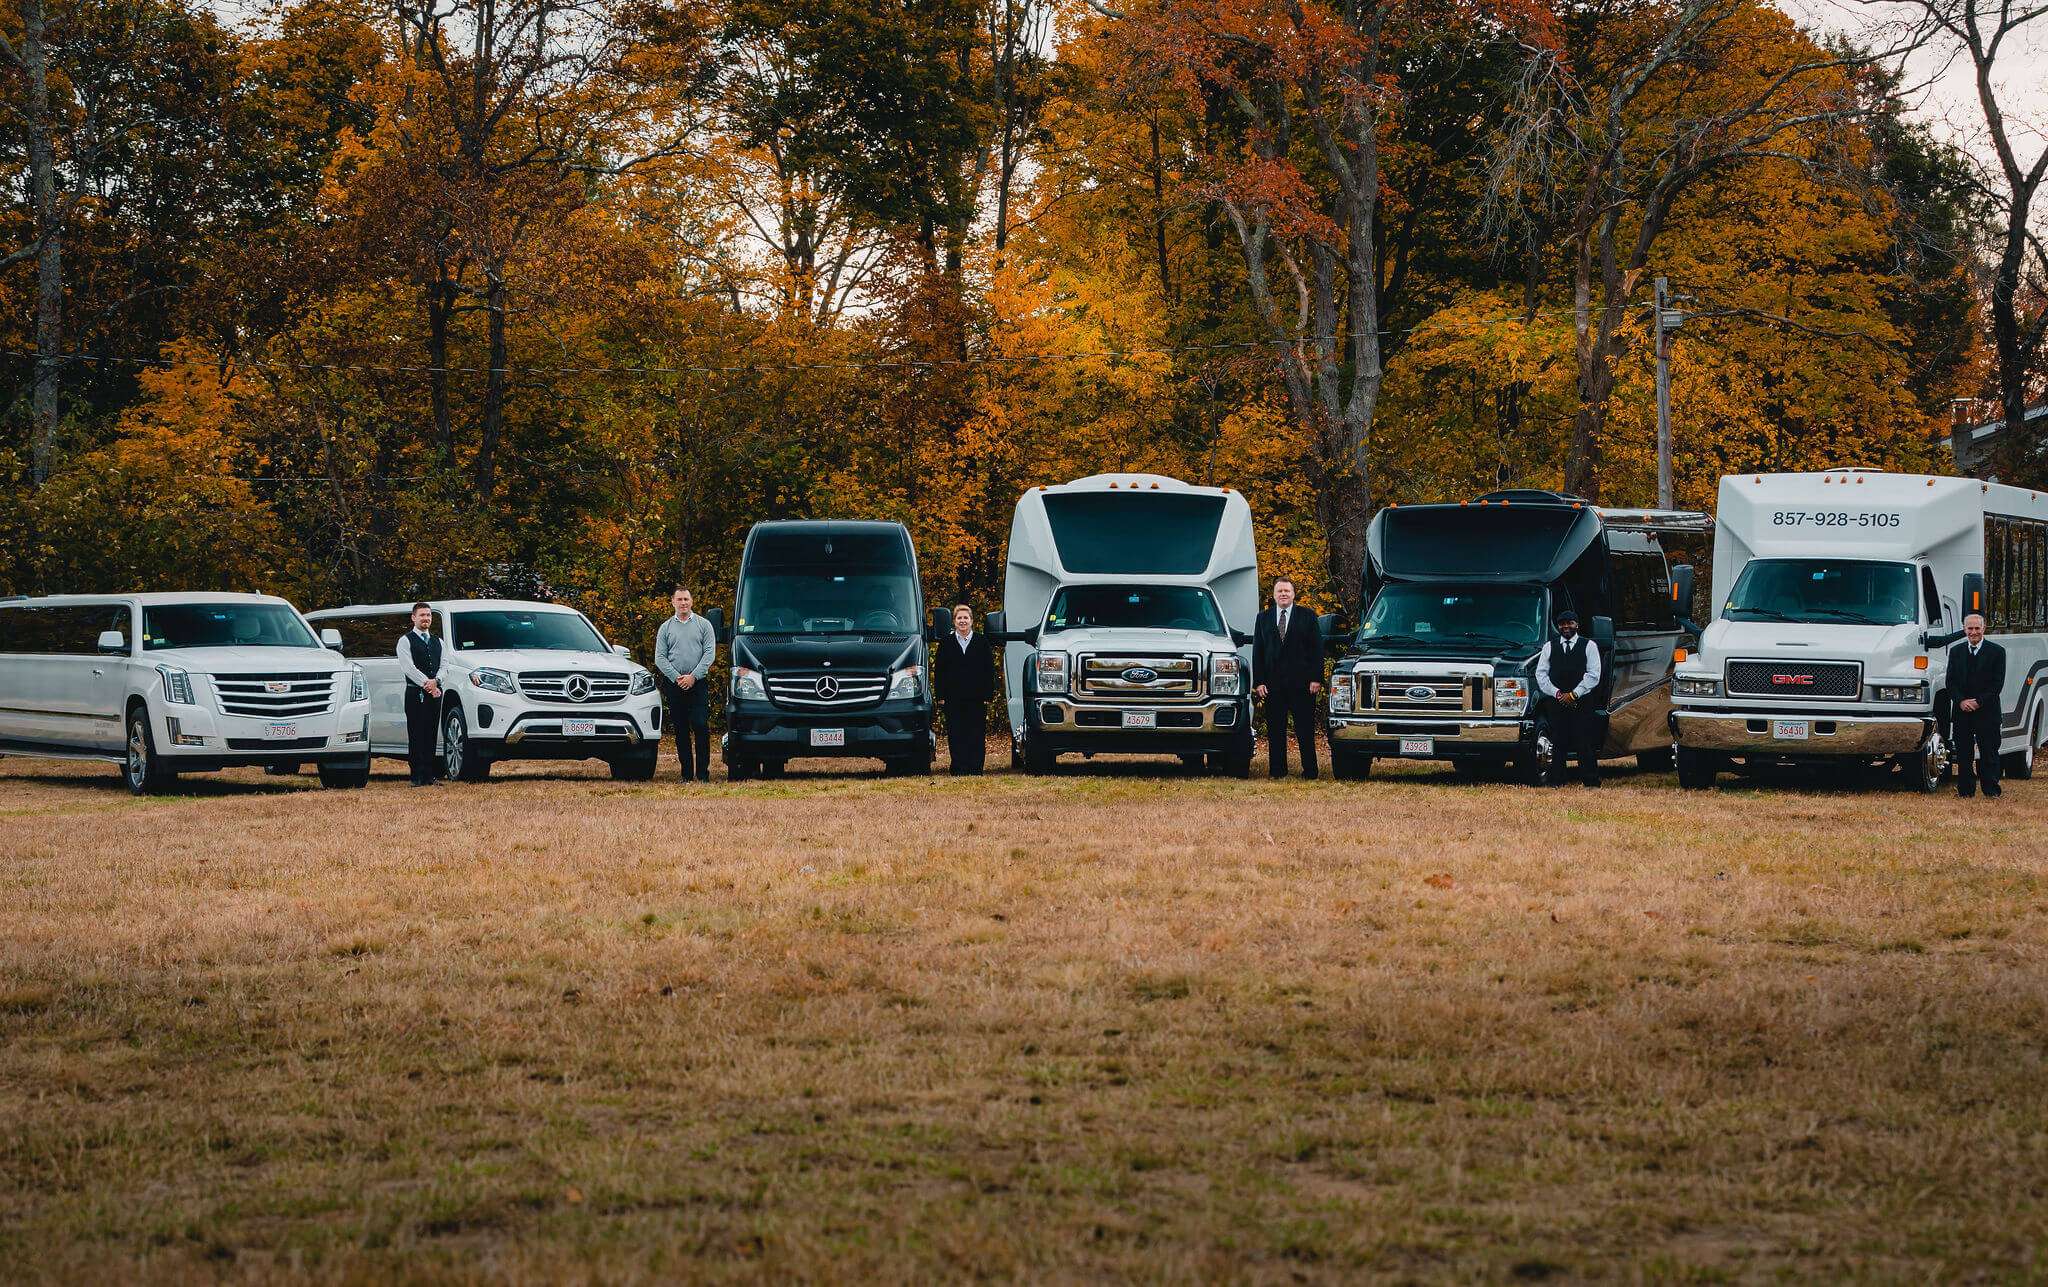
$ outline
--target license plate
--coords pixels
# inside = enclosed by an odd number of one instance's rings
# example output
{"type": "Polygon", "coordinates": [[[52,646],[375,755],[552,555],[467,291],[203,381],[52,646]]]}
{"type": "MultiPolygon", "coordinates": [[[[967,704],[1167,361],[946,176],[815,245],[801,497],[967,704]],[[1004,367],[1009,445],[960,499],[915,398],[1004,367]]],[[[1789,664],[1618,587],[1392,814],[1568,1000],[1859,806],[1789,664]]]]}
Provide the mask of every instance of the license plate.
{"type": "Polygon", "coordinates": [[[563,734],[567,737],[591,737],[596,735],[597,727],[595,720],[565,720],[563,724],[563,734]]]}
{"type": "Polygon", "coordinates": [[[1400,738],[1399,752],[1403,756],[1420,756],[1427,757],[1433,755],[1434,742],[1432,738],[1400,738]]]}
{"type": "Polygon", "coordinates": [[[263,734],[267,739],[276,740],[294,739],[298,737],[299,725],[295,722],[279,722],[266,725],[263,734]]]}
{"type": "Polygon", "coordinates": [[[1124,728],[1156,728],[1156,712],[1150,711],[1123,711],[1121,725],[1124,728]]]}
{"type": "Polygon", "coordinates": [[[845,729],[813,728],[809,734],[809,744],[813,747],[843,747],[845,743],[845,729]]]}
{"type": "Polygon", "coordinates": [[[1772,725],[1772,737],[1777,740],[1808,740],[1810,736],[1810,720],[1773,720],[1772,725]]]}

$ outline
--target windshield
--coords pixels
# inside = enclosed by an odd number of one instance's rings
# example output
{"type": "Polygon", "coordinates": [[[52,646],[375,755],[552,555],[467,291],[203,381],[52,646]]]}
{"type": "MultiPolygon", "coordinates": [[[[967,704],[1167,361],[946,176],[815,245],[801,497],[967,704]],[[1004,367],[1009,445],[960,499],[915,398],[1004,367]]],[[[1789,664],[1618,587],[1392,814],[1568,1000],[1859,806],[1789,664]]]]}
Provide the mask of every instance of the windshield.
{"type": "Polygon", "coordinates": [[[227,646],[313,648],[320,646],[295,611],[285,604],[253,602],[241,603],[147,605],[143,611],[143,648],[153,650],[227,646]]]}
{"type": "Polygon", "coordinates": [[[452,615],[452,634],[456,650],[559,650],[593,652],[607,651],[603,640],[580,615],[570,612],[494,610],[458,612],[452,615]]]}
{"type": "Polygon", "coordinates": [[[1390,645],[1439,644],[1534,648],[1544,640],[1544,599],[1541,587],[1492,585],[1448,587],[1395,582],[1380,589],[1360,627],[1360,644],[1386,643],[1390,645]]]}
{"type": "Polygon", "coordinates": [[[1225,626],[1211,594],[1204,588],[1192,586],[1137,586],[1093,585],[1063,587],[1054,597],[1043,628],[1047,634],[1068,629],[1103,628],[1176,629],[1221,634],[1225,626]]]}
{"type": "Polygon", "coordinates": [[[907,535],[898,527],[820,530],[809,525],[757,530],[747,552],[738,599],[736,629],[744,634],[831,634],[846,633],[911,634],[922,628],[915,570],[907,535]]]}
{"type": "Polygon", "coordinates": [[[1062,566],[1070,573],[1200,575],[1209,565],[1225,507],[1223,496],[1123,492],[1050,493],[1043,503],[1062,566]]]}
{"type": "Polygon", "coordinates": [[[1823,558],[1752,560],[1744,569],[1731,591],[1723,613],[1730,620],[1892,625],[1915,620],[1915,571],[1911,564],[1823,558]]]}

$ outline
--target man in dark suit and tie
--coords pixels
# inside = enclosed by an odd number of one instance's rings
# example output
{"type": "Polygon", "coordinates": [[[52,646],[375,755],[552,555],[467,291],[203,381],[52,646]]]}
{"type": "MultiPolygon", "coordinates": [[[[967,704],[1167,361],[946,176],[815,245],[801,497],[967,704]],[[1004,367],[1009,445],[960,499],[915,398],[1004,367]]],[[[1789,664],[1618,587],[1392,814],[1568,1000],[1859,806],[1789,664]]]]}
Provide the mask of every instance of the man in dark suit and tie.
{"type": "Polygon", "coordinates": [[[1283,778],[1287,770],[1286,738],[1289,721],[1293,721],[1304,778],[1312,780],[1318,776],[1314,701],[1322,686],[1324,649],[1318,621],[1313,614],[1295,605],[1293,582],[1280,577],[1273,582],[1273,607],[1260,614],[1255,624],[1253,667],[1257,695],[1265,702],[1270,777],[1283,778]]]}
{"type": "Polygon", "coordinates": [[[994,692],[992,652],[985,638],[973,631],[973,616],[970,607],[961,604],[953,609],[954,632],[937,642],[934,669],[934,689],[945,710],[952,775],[980,775],[983,771],[986,747],[986,704],[994,692]]]}
{"type": "Polygon", "coordinates": [[[1975,794],[1980,776],[1985,798],[1997,798],[2002,794],[2000,752],[2003,690],[2006,658],[2001,646],[1985,639],[1985,620],[1981,614],[1966,615],[1963,625],[1965,639],[1949,649],[1947,676],[1958,777],[1958,795],[1967,799],[1975,794]]]}
{"type": "Polygon", "coordinates": [[[396,656],[406,680],[404,704],[408,736],[408,754],[411,783],[415,787],[435,785],[438,774],[435,751],[443,694],[440,682],[443,653],[441,642],[432,634],[433,611],[428,603],[418,602],[411,612],[413,628],[401,636],[396,646],[396,656]]]}

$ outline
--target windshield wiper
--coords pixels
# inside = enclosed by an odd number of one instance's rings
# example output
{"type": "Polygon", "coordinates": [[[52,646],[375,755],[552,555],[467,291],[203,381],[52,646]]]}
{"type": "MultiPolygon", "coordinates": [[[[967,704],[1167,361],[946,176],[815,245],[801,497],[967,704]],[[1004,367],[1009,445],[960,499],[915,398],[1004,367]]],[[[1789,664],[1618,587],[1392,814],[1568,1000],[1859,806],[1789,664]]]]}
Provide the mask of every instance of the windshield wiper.
{"type": "Polygon", "coordinates": [[[1532,646],[1529,642],[1487,632],[1462,631],[1464,632],[1446,632],[1448,637],[1490,642],[1503,646],[1516,648],[1532,646]]]}
{"type": "Polygon", "coordinates": [[[1827,615],[1854,623],[1861,624],[1876,625],[1895,624],[1885,622],[1843,609],[1820,606],[1807,608],[1808,613],[1827,615]]]}
{"type": "Polygon", "coordinates": [[[1378,633],[1368,636],[1361,636],[1358,642],[1361,647],[1368,647],[1375,643],[1402,642],[1425,646],[1430,646],[1434,641],[1407,634],[1395,633],[1378,633]]]}
{"type": "Polygon", "coordinates": [[[1782,622],[1790,622],[1794,619],[1785,614],[1772,609],[1757,607],[1730,607],[1730,613],[1748,613],[1755,614],[1761,619],[1782,622]]]}

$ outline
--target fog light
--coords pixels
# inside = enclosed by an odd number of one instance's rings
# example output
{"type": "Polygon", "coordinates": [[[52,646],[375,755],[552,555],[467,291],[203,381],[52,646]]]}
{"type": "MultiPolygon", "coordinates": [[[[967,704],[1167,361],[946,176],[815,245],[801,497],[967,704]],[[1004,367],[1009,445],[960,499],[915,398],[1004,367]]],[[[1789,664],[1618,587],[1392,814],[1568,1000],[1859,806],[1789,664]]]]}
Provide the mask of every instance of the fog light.
{"type": "Polygon", "coordinates": [[[489,704],[480,704],[477,708],[477,716],[479,728],[487,729],[492,727],[494,718],[494,710],[489,704]]]}
{"type": "Polygon", "coordinates": [[[1046,724],[1054,724],[1062,722],[1063,717],[1061,707],[1055,703],[1046,702],[1040,704],[1039,711],[1041,723],[1046,724]]]}
{"type": "Polygon", "coordinates": [[[203,747],[206,739],[202,736],[183,734],[179,720],[174,717],[167,717],[167,727],[171,743],[175,746],[203,747]]]}

